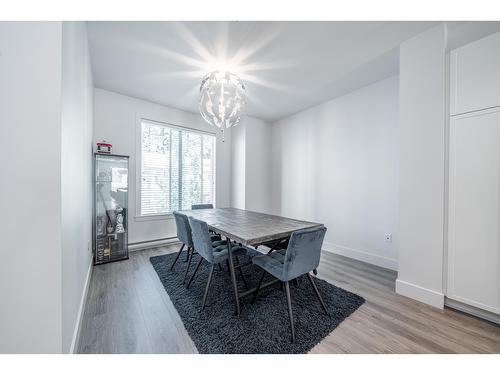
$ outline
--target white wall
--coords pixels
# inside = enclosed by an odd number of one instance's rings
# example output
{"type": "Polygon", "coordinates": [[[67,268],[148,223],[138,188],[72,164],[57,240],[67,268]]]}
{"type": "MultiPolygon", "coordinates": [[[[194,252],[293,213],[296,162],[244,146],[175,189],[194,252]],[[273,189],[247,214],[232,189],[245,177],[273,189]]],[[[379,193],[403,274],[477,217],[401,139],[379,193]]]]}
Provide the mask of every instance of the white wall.
{"type": "Polygon", "coordinates": [[[236,208],[245,209],[245,196],[246,156],[246,128],[244,124],[239,124],[231,129],[231,138],[232,142],[231,147],[231,170],[232,168],[231,177],[231,206],[236,208]]]}
{"type": "Polygon", "coordinates": [[[393,269],[397,268],[398,212],[398,77],[394,76],[272,124],[272,190],[273,210],[276,214],[324,223],[328,229],[324,244],[325,249],[393,269]],[[393,233],[393,243],[384,242],[384,233],[393,233]]]}
{"type": "Polygon", "coordinates": [[[399,235],[399,269],[396,292],[414,298],[438,307],[443,307],[443,275],[445,160],[445,68],[446,30],[444,25],[439,25],[403,43],[400,47],[400,122],[399,235]]]}
{"type": "Polygon", "coordinates": [[[62,219],[62,339],[63,353],[73,351],[77,336],[77,330],[81,317],[88,278],[90,274],[92,257],[92,200],[93,196],[92,177],[92,128],[93,85],[87,37],[86,24],[82,22],[63,22],[62,47],[62,99],[61,103],[62,135],[61,179],[62,219]]]}
{"type": "Polygon", "coordinates": [[[249,117],[245,119],[246,136],[245,153],[246,167],[245,172],[245,205],[246,209],[259,212],[272,213],[271,182],[271,153],[272,145],[271,141],[272,133],[272,126],[268,122],[255,118],[249,117]]]}
{"type": "Polygon", "coordinates": [[[0,170],[1,182],[0,205],[2,212],[0,219],[1,243],[0,250],[0,353],[41,353],[60,352],[62,343],[61,306],[61,150],[61,54],[62,26],[60,22],[0,22],[0,170]]]}
{"type": "Polygon", "coordinates": [[[129,188],[129,206],[131,215],[129,219],[129,243],[134,243],[172,237],[176,235],[175,221],[171,218],[158,220],[135,218],[136,206],[136,132],[140,117],[144,117],[154,120],[205,131],[216,132],[217,139],[216,146],[216,207],[230,207],[231,197],[231,131],[226,131],[225,142],[222,142],[221,133],[205,122],[199,114],[187,112],[104,90],[96,88],[94,92],[94,143],[104,139],[113,145],[113,153],[130,156],[129,188]]]}
{"type": "Polygon", "coordinates": [[[233,207],[260,212],[272,212],[271,193],[271,126],[268,122],[248,116],[243,119],[241,123],[232,128],[232,197],[231,204],[233,207]]]}

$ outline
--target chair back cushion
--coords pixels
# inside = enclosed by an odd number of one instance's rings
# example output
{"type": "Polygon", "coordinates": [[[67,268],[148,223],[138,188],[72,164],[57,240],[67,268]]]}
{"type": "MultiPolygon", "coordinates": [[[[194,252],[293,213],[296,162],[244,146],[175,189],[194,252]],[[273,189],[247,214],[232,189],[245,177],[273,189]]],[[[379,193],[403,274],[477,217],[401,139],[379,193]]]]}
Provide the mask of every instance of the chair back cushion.
{"type": "Polygon", "coordinates": [[[192,210],[203,209],[213,209],[213,204],[193,204],[191,208],[192,210]]]}
{"type": "Polygon", "coordinates": [[[287,249],[283,265],[283,280],[288,281],[316,269],[319,265],[322,245],[327,228],[323,226],[322,227],[309,229],[300,230],[292,233],[287,249]]]}
{"type": "Polygon", "coordinates": [[[190,247],[193,247],[192,235],[190,225],[188,219],[186,215],[176,211],[174,211],[173,214],[175,219],[177,230],[177,237],[181,242],[190,247]]]}
{"type": "Polygon", "coordinates": [[[196,219],[192,217],[189,217],[189,223],[191,227],[192,232],[192,236],[194,248],[201,256],[211,263],[213,262],[213,248],[209,231],[207,223],[203,221],[196,219]]]}

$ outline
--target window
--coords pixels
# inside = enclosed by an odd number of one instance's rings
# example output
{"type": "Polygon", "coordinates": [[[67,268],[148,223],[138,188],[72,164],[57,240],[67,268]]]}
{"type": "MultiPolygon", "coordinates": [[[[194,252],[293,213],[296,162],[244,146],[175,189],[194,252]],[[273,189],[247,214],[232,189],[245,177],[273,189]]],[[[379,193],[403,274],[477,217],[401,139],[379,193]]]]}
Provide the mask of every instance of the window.
{"type": "Polygon", "coordinates": [[[141,126],[140,215],[147,216],[169,214],[175,210],[190,209],[192,204],[214,203],[215,181],[215,136],[142,119],[141,126]]]}

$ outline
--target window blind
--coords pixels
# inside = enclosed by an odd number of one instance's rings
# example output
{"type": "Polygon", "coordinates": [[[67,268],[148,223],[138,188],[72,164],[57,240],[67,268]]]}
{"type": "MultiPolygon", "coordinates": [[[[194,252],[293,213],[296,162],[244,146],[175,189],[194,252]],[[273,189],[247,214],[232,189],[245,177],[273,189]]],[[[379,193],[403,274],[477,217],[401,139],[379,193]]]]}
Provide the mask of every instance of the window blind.
{"type": "Polygon", "coordinates": [[[154,122],[143,120],[141,124],[141,180],[140,215],[143,216],[167,214],[180,209],[190,209],[192,204],[205,203],[213,203],[215,188],[215,159],[215,140],[214,136],[193,131],[185,130],[154,122]]]}

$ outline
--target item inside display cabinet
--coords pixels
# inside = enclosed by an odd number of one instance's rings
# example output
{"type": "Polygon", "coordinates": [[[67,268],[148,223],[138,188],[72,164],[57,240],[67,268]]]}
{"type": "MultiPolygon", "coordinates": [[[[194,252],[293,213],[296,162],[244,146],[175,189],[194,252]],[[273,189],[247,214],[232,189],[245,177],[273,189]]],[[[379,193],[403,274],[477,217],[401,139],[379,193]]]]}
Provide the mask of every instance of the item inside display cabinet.
{"type": "Polygon", "coordinates": [[[116,211],[115,209],[116,215],[116,233],[124,233],[125,231],[124,225],[123,222],[124,219],[123,214],[123,210],[121,207],[117,207],[116,211]]]}

